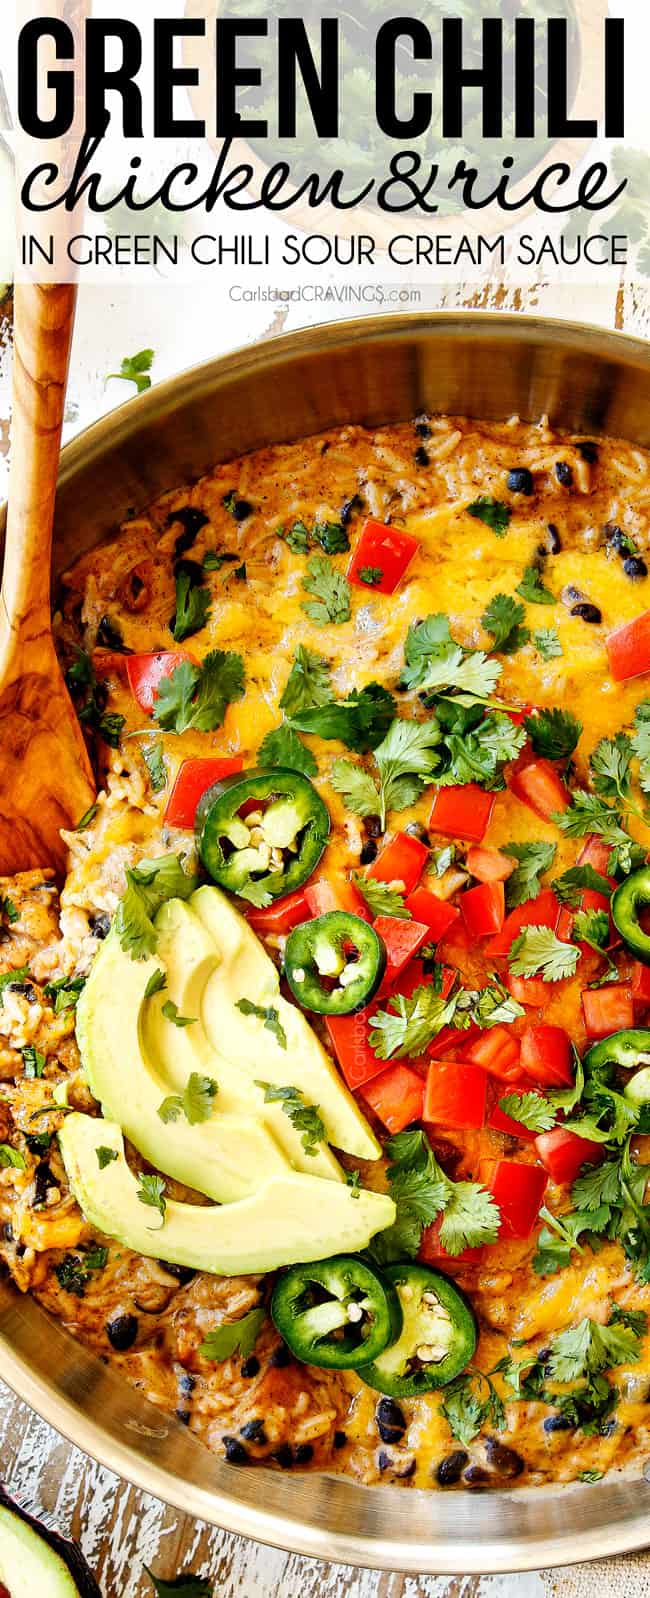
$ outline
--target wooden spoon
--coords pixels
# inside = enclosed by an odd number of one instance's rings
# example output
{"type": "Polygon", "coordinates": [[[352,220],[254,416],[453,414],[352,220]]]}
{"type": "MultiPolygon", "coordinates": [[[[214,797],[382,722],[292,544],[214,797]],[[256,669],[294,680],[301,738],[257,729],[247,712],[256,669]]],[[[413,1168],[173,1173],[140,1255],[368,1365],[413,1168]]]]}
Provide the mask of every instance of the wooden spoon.
{"type": "Polygon", "coordinates": [[[26,284],[16,285],[13,381],[12,446],[4,571],[0,601],[0,874],[45,865],[64,871],[66,852],[59,829],[75,827],[95,798],[95,784],[83,737],[59,666],[51,631],[51,563],[54,508],[67,374],[76,296],[75,286],[26,284]]]}

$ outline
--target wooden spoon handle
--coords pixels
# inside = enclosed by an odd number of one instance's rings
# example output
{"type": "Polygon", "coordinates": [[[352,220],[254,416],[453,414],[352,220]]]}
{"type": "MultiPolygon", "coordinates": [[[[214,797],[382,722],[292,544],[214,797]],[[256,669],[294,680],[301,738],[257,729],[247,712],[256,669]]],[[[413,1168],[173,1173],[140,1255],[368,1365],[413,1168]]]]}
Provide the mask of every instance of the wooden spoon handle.
{"type": "Polygon", "coordinates": [[[50,629],[50,604],[52,529],[66,384],[77,288],[72,284],[50,285],[23,283],[16,285],[12,433],[12,458],[9,488],[5,561],[2,589],[2,624],[11,632],[16,652],[50,629]]]}

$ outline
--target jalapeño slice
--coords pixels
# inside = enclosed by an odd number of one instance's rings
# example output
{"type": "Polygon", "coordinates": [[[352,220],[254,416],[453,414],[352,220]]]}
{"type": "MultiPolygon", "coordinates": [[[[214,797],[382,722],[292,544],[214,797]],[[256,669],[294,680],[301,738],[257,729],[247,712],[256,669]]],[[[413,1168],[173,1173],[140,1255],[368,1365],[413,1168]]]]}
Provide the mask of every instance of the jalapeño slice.
{"type": "Polygon", "coordinates": [[[312,874],[324,850],[330,827],[329,812],[317,791],[303,774],[284,768],[254,769],[231,775],[207,789],[197,806],[195,826],[198,853],[210,878],[221,887],[262,906],[299,888],[312,874]]]}
{"type": "Polygon", "coordinates": [[[367,1385],[391,1397],[416,1397],[423,1392],[444,1386],[458,1375],[472,1359],[477,1343],[477,1324],[473,1309],[461,1290],[440,1272],[418,1264],[398,1264],[387,1267],[384,1274],[397,1292],[403,1321],[401,1334],[373,1362],[359,1367],[358,1374],[367,1385]]]}
{"type": "Polygon", "coordinates": [[[351,1014],[365,1006],[374,995],[381,982],[386,967],[386,954],[382,941],[372,926],[351,912],[333,911],[299,925],[290,932],[285,949],[284,963],[285,975],[294,996],[303,1007],[320,1014],[337,1016],[351,1014]]]}
{"type": "Polygon", "coordinates": [[[642,1028],[621,1030],[593,1045],[584,1056],[583,1064],[587,1081],[608,1085],[614,1080],[617,1068],[634,1073],[628,1077],[623,1088],[624,1096],[639,1107],[650,1103],[650,1030],[642,1028]]]}
{"type": "Polygon", "coordinates": [[[650,865],[641,868],[631,874],[614,892],[611,902],[611,915],[616,928],[628,949],[643,963],[650,964],[650,933],[645,930],[642,924],[641,915],[645,908],[650,908],[650,865]]]}
{"type": "Polygon", "coordinates": [[[316,1366],[339,1369],[356,1368],[379,1356],[387,1345],[400,1335],[402,1318],[398,1297],[394,1288],[379,1272],[357,1256],[340,1255],[320,1262],[292,1267],[276,1282],[271,1301],[271,1312],[275,1325],[297,1359],[316,1366]]]}

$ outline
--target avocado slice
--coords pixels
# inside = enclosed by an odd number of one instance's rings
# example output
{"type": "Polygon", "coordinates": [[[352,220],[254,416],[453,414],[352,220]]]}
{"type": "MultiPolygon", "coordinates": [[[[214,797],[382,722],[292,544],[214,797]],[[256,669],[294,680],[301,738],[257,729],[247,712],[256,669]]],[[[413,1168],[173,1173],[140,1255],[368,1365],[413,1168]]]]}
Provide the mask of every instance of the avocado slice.
{"type": "Polygon", "coordinates": [[[164,1223],[138,1199],[139,1186],[125,1159],[122,1132],[117,1124],[75,1112],[67,1117],[58,1137],[71,1189],[87,1220],[101,1231],[143,1255],[219,1275],[233,1275],[272,1271],[280,1266],[326,1258],[334,1252],[356,1252],[366,1247],[375,1233],[393,1224],[396,1207],[388,1195],[362,1190],[356,1192],[344,1184],[295,1172],[263,1178],[255,1194],[223,1207],[201,1206],[167,1201],[164,1223]],[[98,1148],[109,1147],[118,1157],[99,1169],[98,1148]]]}
{"type": "Polygon", "coordinates": [[[0,1505],[0,1592],[6,1591],[10,1598],[71,1598],[80,1598],[80,1591],[64,1561],[32,1525],[4,1505],[0,1505]]]}

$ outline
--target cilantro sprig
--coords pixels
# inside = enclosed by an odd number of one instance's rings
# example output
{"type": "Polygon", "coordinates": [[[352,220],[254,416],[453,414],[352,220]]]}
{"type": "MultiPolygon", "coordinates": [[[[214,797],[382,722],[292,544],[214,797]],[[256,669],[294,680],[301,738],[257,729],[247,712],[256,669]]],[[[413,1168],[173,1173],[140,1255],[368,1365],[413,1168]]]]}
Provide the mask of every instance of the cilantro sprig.
{"type": "Polygon", "coordinates": [[[379,815],[384,829],[388,812],[409,807],[420,797],[438,762],[437,747],[440,741],[440,732],[437,720],[433,719],[422,722],[397,719],[393,721],[385,737],[374,751],[377,778],[364,768],[345,758],[334,760],[331,775],[332,786],[341,794],[349,808],[361,816],[379,815]]]}
{"type": "Polygon", "coordinates": [[[261,1307],[252,1310],[236,1321],[223,1323],[208,1334],[198,1348],[199,1355],[203,1358],[215,1362],[222,1362],[237,1353],[245,1360],[253,1351],[266,1317],[266,1310],[261,1307]]]}
{"type": "Polygon", "coordinates": [[[293,1085],[277,1086],[259,1080],[255,1084],[263,1090],[265,1103],[281,1102],[282,1108],[296,1130],[302,1133],[302,1147],[309,1156],[315,1156],[318,1151],[318,1144],[326,1141],[327,1135],[324,1123],[319,1113],[319,1106],[307,1103],[301,1091],[293,1085]]]}
{"type": "Polygon", "coordinates": [[[302,607],[307,615],[317,626],[322,627],[331,624],[339,625],[349,621],[351,615],[350,602],[350,587],[347,577],[336,569],[327,557],[315,555],[309,559],[303,585],[306,592],[312,596],[311,600],[302,602],[302,607]]]}
{"type": "Polygon", "coordinates": [[[162,1102],[158,1110],[159,1117],[165,1124],[177,1121],[183,1115],[190,1125],[200,1124],[210,1119],[213,1113],[214,1101],[218,1093],[218,1085],[215,1080],[199,1073],[193,1072],[190,1076],[183,1094],[168,1095],[162,1102]]]}
{"type": "Polygon", "coordinates": [[[556,846],[551,843],[540,841],[518,843],[512,842],[504,846],[504,852],[519,862],[505,884],[507,910],[511,910],[537,897],[541,889],[541,877],[552,868],[556,853],[556,846]]]}
{"type": "Polygon", "coordinates": [[[389,1159],[388,1178],[397,1213],[394,1225],[373,1239],[371,1250],[380,1263],[416,1256],[423,1230],[442,1214],[440,1240],[448,1253],[455,1256],[468,1247],[495,1241],[499,1226],[499,1211],[491,1195],[479,1183],[451,1182],[438,1164],[425,1133],[420,1130],[410,1130],[398,1134],[387,1141],[386,1150],[389,1159]]]}
{"type": "Polygon", "coordinates": [[[500,592],[494,595],[483,614],[481,620],[483,628],[493,635],[492,649],[503,654],[513,654],[523,647],[530,639],[530,631],[525,625],[525,607],[511,597],[500,592]]]}
{"type": "Polygon", "coordinates": [[[200,665],[184,660],[169,677],[161,678],[153,708],[153,719],[166,731],[180,734],[191,728],[198,731],[213,731],[222,724],[228,704],[242,698],[244,693],[244,670],[242,658],[238,653],[213,650],[206,655],[200,665]]]}
{"type": "Polygon", "coordinates": [[[512,975],[527,977],[541,975],[544,981],[550,982],[562,980],[574,975],[581,952],[575,946],[562,942],[549,927],[532,925],[524,928],[512,943],[508,958],[512,975]]]}
{"type": "Polygon", "coordinates": [[[143,960],[156,951],[156,935],[153,920],[161,905],[171,898],[187,899],[196,888],[196,879],[185,872],[182,858],[177,855],[165,855],[151,860],[141,860],[137,866],[125,869],[126,890],[119,904],[114,921],[115,930],[123,949],[135,960],[143,960]]]}

